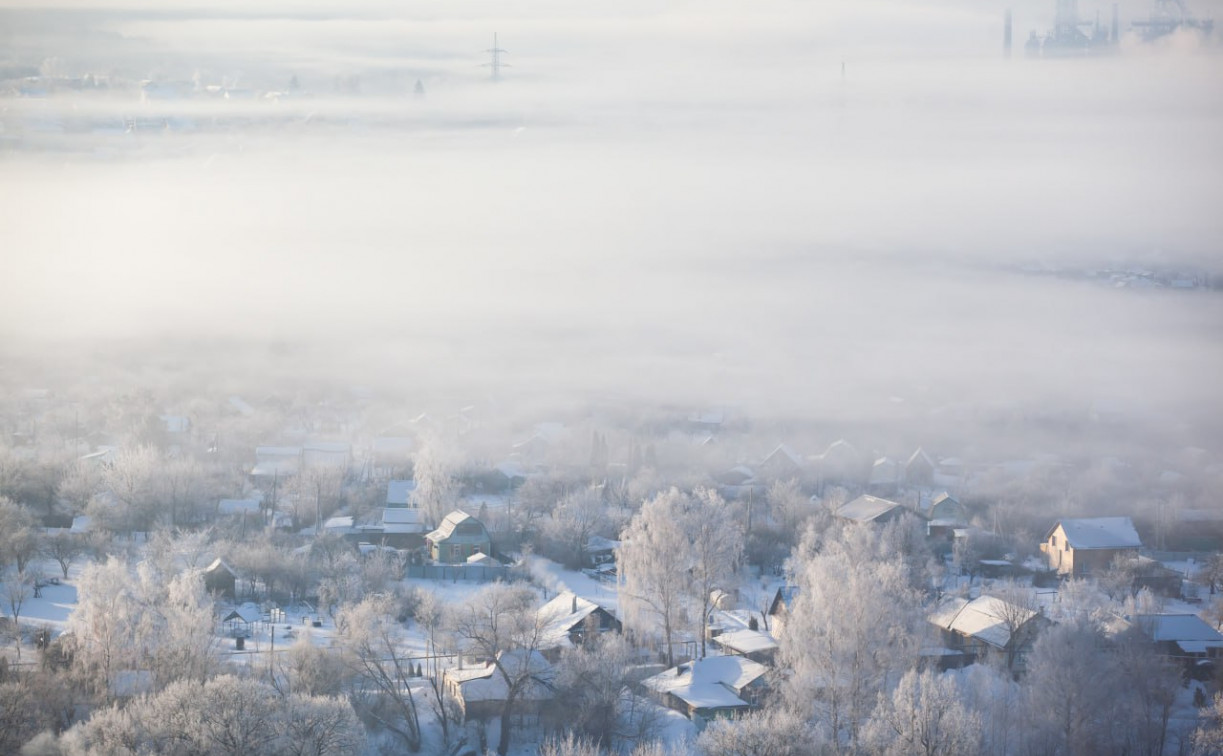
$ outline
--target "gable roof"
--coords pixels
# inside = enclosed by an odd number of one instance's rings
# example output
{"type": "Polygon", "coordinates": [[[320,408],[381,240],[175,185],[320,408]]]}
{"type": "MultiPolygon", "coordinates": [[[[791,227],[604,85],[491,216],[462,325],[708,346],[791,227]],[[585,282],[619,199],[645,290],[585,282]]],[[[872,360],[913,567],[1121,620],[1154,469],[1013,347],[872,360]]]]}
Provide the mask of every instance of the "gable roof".
{"type": "MultiPolygon", "coordinates": [[[[942,604],[928,617],[929,621],[943,629],[980,640],[998,649],[1003,649],[1010,643],[1011,635],[1004,618],[1010,605],[998,597],[983,595],[976,599],[952,598],[942,604]]],[[[1037,616],[1038,611],[1020,608],[1021,626],[1037,616]]]]}
{"type": "Polygon", "coordinates": [[[541,634],[541,648],[551,648],[570,645],[568,634],[575,627],[600,608],[599,604],[567,591],[558,594],[538,610],[537,615],[544,629],[541,634]]]}
{"type": "Polygon", "coordinates": [[[1074,518],[1060,520],[1046,535],[1046,540],[1061,526],[1065,534],[1068,544],[1075,549],[1105,549],[1140,548],[1142,544],[1130,517],[1099,517],[1097,518],[1074,518]]]}
{"type": "Polygon", "coordinates": [[[467,539],[473,543],[481,543],[487,539],[487,535],[484,531],[482,523],[467,513],[460,510],[455,510],[446,516],[437,529],[429,533],[426,537],[429,541],[435,543],[456,537],[455,531],[459,525],[470,520],[481,525],[482,532],[481,536],[461,535],[457,536],[460,539],[467,539]]]}
{"type": "Polygon", "coordinates": [[[781,443],[768,454],[761,463],[763,465],[767,464],[774,459],[783,459],[789,462],[793,466],[799,468],[804,467],[804,459],[799,455],[785,443],[781,443]]]}
{"type": "MultiPolygon", "coordinates": [[[[519,700],[545,700],[552,697],[551,682],[555,675],[552,665],[537,651],[528,652],[518,649],[501,652],[497,659],[514,679],[526,672],[532,679],[518,694],[519,700]]],[[[462,670],[450,669],[444,673],[446,677],[459,685],[465,702],[484,701],[500,701],[505,699],[508,689],[504,677],[496,671],[496,666],[489,661],[485,666],[462,670]]]]}
{"type": "Polygon", "coordinates": [[[410,497],[415,490],[417,485],[415,480],[389,480],[387,488],[386,505],[393,507],[397,506],[401,507],[405,507],[409,506],[410,497]]]}
{"type": "Polygon", "coordinates": [[[895,502],[869,495],[862,495],[839,508],[835,513],[839,517],[863,523],[872,522],[896,509],[900,509],[901,505],[895,502]]]}

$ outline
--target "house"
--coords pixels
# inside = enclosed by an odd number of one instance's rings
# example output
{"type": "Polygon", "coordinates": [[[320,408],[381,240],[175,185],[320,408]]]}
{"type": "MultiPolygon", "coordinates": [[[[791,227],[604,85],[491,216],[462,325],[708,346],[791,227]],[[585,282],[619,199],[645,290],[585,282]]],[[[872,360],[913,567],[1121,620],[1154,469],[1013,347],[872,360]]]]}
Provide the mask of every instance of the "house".
{"type": "Polygon", "coordinates": [[[251,476],[256,478],[269,479],[283,478],[294,475],[300,470],[302,455],[302,447],[290,446],[258,446],[255,451],[256,462],[250,472],[251,476]]]}
{"type": "Polygon", "coordinates": [[[858,480],[864,475],[866,463],[864,458],[855,447],[844,440],[836,440],[823,453],[816,458],[822,478],[828,482],[840,482],[858,480]]]}
{"type": "Polygon", "coordinates": [[[756,468],[758,473],[765,478],[780,480],[800,477],[803,473],[804,463],[803,458],[783,442],[770,452],[756,468]]]}
{"type": "Polygon", "coordinates": [[[834,513],[837,518],[862,524],[885,524],[899,518],[905,511],[903,506],[895,502],[869,495],[863,495],[843,505],[834,513]]]}
{"type": "Polygon", "coordinates": [[[799,590],[797,586],[784,585],[778,588],[767,612],[768,620],[767,624],[774,638],[780,638],[784,630],[784,626],[790,613],[794,601],[798,594],[799,590]]]}
{"type": "Polygon", "coordinates": [[[206,590],[232,599],[235,595],[235,589],[237,576],[235,571],[225,563],[219,556],[205,569],[203,574],[206,590]]]}
{"type": "Polygon", "coordinates": [[[897,487],[900,467],[898,463],[890,457],[885,456],[875,460],[870,473],[868,483],[870,490],[880,493],[887,493],[894,492],[897,487]]]}
{"type": "Polygon", "coordinates": [[[959,501],[944,490],[926,502],[921,514],[927,519],[927,536],[936,537],[952,538],[955,529],[964,527],[968,521],[967,511],[959,501]]]}
{"type": "Polygon", "coordinates": [[[730,717],[758,706],[766,692],[765,682],[766,666],[739,656],[716,656],[685,663],[642,681],[642,686],[653,694],[665,705],[681,712],[697,723],[699,729],[712,719],[730,717]]]}
{"type": "Polygon", "coordinates": [[[904,472],[905,483],[912,486],[927,486],[931,484],[936,465],[930,456],[919,446],[905,463],[904,472]]]}
{"type": "Polygon", "coordinates": [[[771,666],[774,662],[779,644],[769,632],[756,629],[745,628],[722,632],[712,639],[726,654],[741,656],[756,662],[771,666]]]}
{"type": "MultiPolygon", "coordinates": [[[[497,665],[490,661],[471,668],[447,669],[443,675],[443,686],[448,697],[457,705],[461,720],[485,720],[501,715],[509,689],[504,675],[498,670],[497,665]]],[[[502,652],[496,657],[511,679],[520,679],[525,673],[531,677],[516,699],[514,714],[539,714],[553,697],[553,683],[555,672],[551,664],[540,652],[516,649],[502,652]]]]}
{"type": "Polygon", "coordinates": [[[589,568],[598,569],[602,566],[609,565],[614,567],[616,550],[621,546],[620,542],[595,535],[589,538],[584,548],[585,566],[589,568]]]}
{"type": "Polygon", "coordinates": [[[969,663],[1002,657],[1014,671],[1022,670],[1023,656],[1034,641],[1036,633],[1049,622],[1036,609],[1018,605],[994,596],[984,595],[972,600],[960,597],[952,597],[941,603],[927,619],[942,631],[944,644],[950,649],[964,654],[969,663]]]}
{"type": "Polygon", "coordinates": [[[1178,658],[1193,664],[1206,659],[1214,660],[1223,657],[1223,635],[1195,614],[1139,614],[1126,618],[1135,629],[1151,640],[1162,653],[1170,657],[1178,658]]]}
{"type": "Polygon", "coordinates": [[[312,469],[323,469],[346,470],[351,466],[352,454],[350,445],[345,442],[328,442],[314,441],[303,444],[301,456],[303,466],[312,469]]]}
{"type": "Polygon", "coordinates": [[[1124,555],[1137,555],[1142,543],[1129,517],[1067,518],[1056,524],[1047,534],[1040,548],[1045,555],[1049,567],[1060,575],[1080,577],[1109,569],[1116,557],[1124,555]]]}
{"type": "Polygon", "coordinates": [[[388,481],[385,503],[386,508],[416,508],[413,496],[417,487],[415,480],[396,479],[388,481]]]}
{"type": "Polygon", "coordinates": [[[463,563],[470,556],[476,553],[491,553],[491,539],[486,528],[479,520],[464,512],[456,510],[445,517],[440,526],[425,537],[426,548],[430,558],[437,562],[450,563],[463,563]]]}
{"type": "Polygon", "coordinates": [[[542,629],[540,647],[546,656],[558,657],[561,650],[580,645],[589,633],[622,632],[622,624],[613,612],[594,602],[568,591],[560,593],[538,610],[537,616],[542,629]]]}

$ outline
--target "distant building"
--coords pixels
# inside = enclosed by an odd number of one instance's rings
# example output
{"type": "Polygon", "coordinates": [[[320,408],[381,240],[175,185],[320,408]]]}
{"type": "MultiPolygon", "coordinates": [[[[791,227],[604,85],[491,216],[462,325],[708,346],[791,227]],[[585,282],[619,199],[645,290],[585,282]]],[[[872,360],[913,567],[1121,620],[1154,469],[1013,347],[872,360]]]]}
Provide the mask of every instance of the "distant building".
{"type": "Polygon", "coordinates": [[[847,503],[836,510],[835,515],[839,519],[851,521],[861,524],[884,524],[899,518],[905,511],[903,506],[895,502],[869,495],[863,495],[847,503]]]}
{"type": "Polygon", "coordinates": [[[1080,577],[1109,569],[1113,562],[1118,556],[1127,555],[1137,556],[1142,544],[1130,517],[1101,517],[1065,519],[1056,524],[1048,533],[1040,548],[1046,557],[1049,568],[1061,575],[1080,577]]]}
{"type": "Polygon", "coordinates": [[[206,590],[231,599],[235,597],[236,573],[220,558],[216,558],[203,574],[206,590]]]}

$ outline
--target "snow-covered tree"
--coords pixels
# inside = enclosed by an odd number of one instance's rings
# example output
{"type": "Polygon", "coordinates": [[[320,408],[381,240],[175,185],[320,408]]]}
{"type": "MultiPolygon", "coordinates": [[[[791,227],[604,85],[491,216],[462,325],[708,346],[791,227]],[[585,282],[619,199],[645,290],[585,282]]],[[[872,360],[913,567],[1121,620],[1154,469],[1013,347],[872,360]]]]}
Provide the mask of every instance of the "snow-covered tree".
{"type": "Polygon", "coordinates": [[[796,710],[808,712],[839,736],[856,743],[859,729],[876,702],[877,694],[894,684],[914,662],[918,633],[918,598],[906,562],[893,554],[879,552],[888,543],[881,532],[873,528],[855,525],[845,528],[840,538],[829,539],[818,551],[807,541],[818,536],[812,530],[797,550],[790,568],[798,590],[778,651],[782,664],[793,670],[783,686],[784,696],[796,710]]]}
{"type": "Polygon", "coordinates": [[[862,739],[870,753],[882,756],[975,756],[982,751],[982,722],[980,716],[964,703],[961,687],[953,675],[909,670],[892,692],[880,694],[879,702],[863,730],[862,739]]]}
{"type": "Polygon", "coordinates": [[[740,565],[743,541],[741,524],[732,511],[716,494],[704,490],[690,495],[673,488],[646,502],[623,534],[617,563],[624,580],[621,590],[621,602],[627,623],[641,634],[648,634],[660,624],[669,665],[674,665],[674,638],[686,614],[696,614],[702,655],[713,590],[728,586],[740,565]]]}
{"type": "Polygon", "coordinates": [[[421,748],[420,720],[414,693],[407,683],[413,672],[405,646],[404,628],[395,620],[396,608],[390,596],[370,596],[359,603],[343,608],[338,617],[339,639],[351,669],[363,683],[354,701],[365,715],[396,736],[409,751],[416,752],[421,748]]]}
{"type": "Polygon", "coordinates": [[[818,756],[835,752],[834,746],[825,734],[800,715],[785,708],[778,707],[752,712],[735,719],[720,719],[709,725],[697,739],[696,749],[703,756],[818,756]]]}
{"type": "Polygon", "coordinates": [[[213,631],[213,605],[198,571],[189,570],[169,578],[158,572],[147,562],[139,564],[133,572],[123,560],[112,557],[104,563],[85,567],[78,581],[78,604],[68,618],[68,628],[72,634],[75,663],[85,673],[95,692],[106,693],[119,670],[146,670],[153,673],[155,683],[160,687],[178,679],[203,680],[215,670],[217,641],[213,631]]]}

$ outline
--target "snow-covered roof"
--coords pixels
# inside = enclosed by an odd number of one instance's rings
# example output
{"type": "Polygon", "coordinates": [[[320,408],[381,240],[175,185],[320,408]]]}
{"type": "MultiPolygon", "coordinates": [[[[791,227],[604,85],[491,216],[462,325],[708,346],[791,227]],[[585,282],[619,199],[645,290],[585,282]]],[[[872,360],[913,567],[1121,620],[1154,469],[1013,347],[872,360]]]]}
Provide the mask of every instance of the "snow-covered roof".
{"type": "Polygon", "coordinates": [[[936,467],[933,461],[920,445],[908,459],[905,466],[910,466],[919,461],[924,462],[932,468],[936,467]]]}
{"type": "Polygon", "coordinates": [[[585,549],[588,553],[591,552],[613,550],[613,551],[619,548],[621,544],[620,541],[611,540],[598,535],[590,537],[585,545],[585,549]]]}
{"type": "Polygon", "coordinates": [[[400,506],[404,507],[408,506],[411,495],[416,489],[417,485],[414,480],[392,480],[388,482],[386,501],[387,506],[400,506]]]}
{"type": "Polygon", "coordinates": [[[863,495],[844,505],[838,509],[836,513],[838,517],[864,523],[873,521],[902,506],[898,503],[869,495],[863,495]]]}
{"type": "Polygon", "coordinates": [[[384,527],[393,528],[399,530],[406,526],[412,528],[401,532],[417,532],[424,529],[420,509],[389,507],[383,509],[381,522],[384,527]]]}
{"type": "Polygon", "coordinates": [[[227,515],[243,513],[257,513],[260,508],[260,501],[252,499],[221,499],[218,503],[218,514],[227,515]]]}
{"type": "Polygon", "coordinates": [[[762,465],[767,463],[774,458],[782,458],[787,460],[796,467],[803,467],[805,463],[801,456],[798,454],[785,443],[781,443],[764,458],[762,465]]]}
{"type": "Polygon", "coordinates": [[[713,640],[724,648],[743,654],[747,654],[774,650],[778,648],[778,642],[767,632],[747,629],[723,633],[713,640]]]}
{"type": "Polygon", "coordinates": [[[567,591],[560,593],[538,610],[537,615],[543,627],[541,635],[541,648],[565,647],[570,644],[568,634],[578,625],[600,608],[598,604],[567,591]]]}
{"type": "Polygon", "coordinates": [[[1213,628],[1195,614],[1140,614],[1132,617],[1132,622],[1158,642],[1170,641],[1176,643],[1188,652],[1201,653],[1210,647],[1223,648],[1223,635],[1213,628]]]}
{"type": "MultiPolygon", "coordinates": [[[[545,700],[553,697],[549,684],[555,673],[550,663],[538,651],[526,652],[518,649],[499,653],[498,660],[513,678],[517,678],[525,672],[530,674],[533,679],[519,694],[519,700],[545,700]]],[[[492,663],[486,663],[483,667],[462,670],[450,669],[444,673],[447,678],[459,684],[465,702],[504,700],[508,690],[503,676],[492,663]]]]}
{"type": "Polygon", "coordinates": [[[665,671],[643,681],[643,685],[659,693],[670,693],[695,708],[728,708],[748,706],[737,694],[768,671],[763,665],[740,656],[719,656],[693,661],[665,671]]]}
{"type": "Polygon", "coordinates": [[[224,571],[232,575],[236,575],[235,571],[221,558],[217,557],[204,571],[206,573],[210,573],[224,571]]]}
{"type": "MultiPolygon", "coordinates": [[[[1064,531],[1068,544],[1075,549],[1105,549],[1138,548],[1143,546],[1130,517],[1099,517],[1097,518],[1074,518],[1061,520],[1059,524],[1064,531]]],[[[1046,540],[1057,529],[1056,525],[1047,533],[1046,540]]]]}
{"type": "Polygon", "coordinates": [[[956,597],[943,602],[928,618],[930,622],[944,629],[978,639],[999,649],[1005,648],[1010,643],[1010,632],[1005,619],[1012,606],[1021,626],[1038,614],[1035,610],[1014,606],[997,597],[985,595],[972,600],[956,597]]]}
{"type": "MultiPolygon", "coordinates": [[[[456,537],[456,530],[460,524],[470,521],[480,523],[474,517],[460,510],[455,510],[446,516],[439,527],[426,536],[429,541],[436,543],[456,537]]],[[[481,535],[475,536],[458,534],[458,538],[467,538],[475,542],[481,542],[486,539],[482,529],[481,535]]]]}
{"type": "Polygon", "coordinates": [[[327,519],[323,524],[323,531],[345,530],[353,528],[354,524],[354,520],[352,516],[337,516],[327,519]]]}

